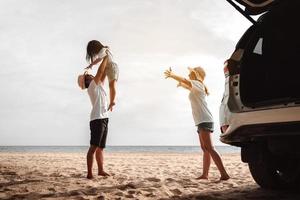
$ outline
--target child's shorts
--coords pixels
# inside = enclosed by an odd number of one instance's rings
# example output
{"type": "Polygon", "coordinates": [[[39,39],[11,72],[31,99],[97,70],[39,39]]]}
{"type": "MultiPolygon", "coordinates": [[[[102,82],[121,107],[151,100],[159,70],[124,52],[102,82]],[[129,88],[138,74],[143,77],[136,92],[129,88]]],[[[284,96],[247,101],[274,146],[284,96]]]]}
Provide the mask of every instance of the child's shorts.
{"type": "Polygon", "coordinates": [[[212,122],[203,122],[197,125],[197,133],[200,133],[201,128],[202,129],[212,132],[214,131],[214,123],[212,122]]]}
{"type": "Polygon", "coordinates": [[[103,118],[105,119],[98,119],[90,121],[90,128],[91,134],[90,145],[93,145],[97,146],[101,148],[105,148],[106,144],[106,140],[108,131],[108,118],[103,118]]]}

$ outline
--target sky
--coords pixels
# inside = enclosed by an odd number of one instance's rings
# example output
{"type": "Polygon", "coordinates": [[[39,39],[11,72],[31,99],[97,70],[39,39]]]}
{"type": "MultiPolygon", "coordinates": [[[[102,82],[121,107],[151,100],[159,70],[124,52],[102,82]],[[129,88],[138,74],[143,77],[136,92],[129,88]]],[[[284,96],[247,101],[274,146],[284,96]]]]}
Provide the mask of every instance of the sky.
{"type": "Polygon", "coordinates": [[[207,76],[205,82],[211,93],[207,100],[215,121],[215,132],[212,134],[214,145],[223,145],[219,140],[219,120],[218,111],[224,88],[223,62],[231,55],[238,40],[251,24],[224,0],[73,0],[0,0],[0,114],[0,145],[89,145],[89,119],[91,104],[86,90],[81,90],[77,84],[77,77],[87,65],[85,58],[87,41],[95,39],[110,47],[118,64],[120,72],[117,88],[116,106],[110,116],[107,145],[200,145],[193,120],[187,91],[176,87],[176,82],[165,78],[163,72],[170,67],[178,74],[184,76],[188,75],[187,67],[201,66],[206,70],[207,76]]]}

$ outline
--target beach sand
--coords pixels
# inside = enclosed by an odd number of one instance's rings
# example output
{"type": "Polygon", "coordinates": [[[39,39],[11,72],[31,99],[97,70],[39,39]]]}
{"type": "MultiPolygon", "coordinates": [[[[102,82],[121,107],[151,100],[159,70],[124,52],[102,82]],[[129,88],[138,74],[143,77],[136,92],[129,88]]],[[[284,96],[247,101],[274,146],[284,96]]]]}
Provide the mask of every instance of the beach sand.
{"type": "Polygon", "coordinates": [[[94,173],[95,179],[91,180],[86,179],[86,158],[84,153],[8,153],[0,152],[0,199],[117,199],[204,199],[208,200],[219,199],[300,199],[300,195],[292,192],[280,191],[271,191],[260,189],[253,180],[248,169],[247,164],[241,162],[239,154],[223,154],[222,157],[225,165],[231,177],[231,180],[215,183],[219,178],[219,174],[215,165],[212,163],[209,180],[196,180],[195,178],[200,175],[202,168],[202,158],[201,153],[105,153],[105,170],[113,176],[107,177],[98,177],[96,164],[94,161],[94,173]]]}

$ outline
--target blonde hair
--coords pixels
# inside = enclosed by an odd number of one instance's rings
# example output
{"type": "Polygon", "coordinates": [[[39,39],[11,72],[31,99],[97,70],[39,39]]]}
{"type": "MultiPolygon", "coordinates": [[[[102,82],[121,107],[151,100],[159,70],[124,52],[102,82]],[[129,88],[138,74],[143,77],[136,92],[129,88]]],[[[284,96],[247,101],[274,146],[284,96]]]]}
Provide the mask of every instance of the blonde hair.
{"type": "Polygon", "coordinates": [[[206,74],[203,68],[199,66],[200,67],[190,68],[188,69],[193,72],[194,72],[196,79],[197,80],[201,82],[204,86],[206,95],[209,95],[209,92],[207,87],[204,83],[204,79],[206,75],[206,74]]]}

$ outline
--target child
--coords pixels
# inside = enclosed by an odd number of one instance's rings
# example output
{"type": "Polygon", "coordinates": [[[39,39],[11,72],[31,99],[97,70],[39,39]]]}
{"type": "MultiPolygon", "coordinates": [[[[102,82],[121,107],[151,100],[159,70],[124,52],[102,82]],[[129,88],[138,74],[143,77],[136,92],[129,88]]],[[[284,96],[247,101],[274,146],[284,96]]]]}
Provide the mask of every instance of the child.
{"type": "Polygon", "coordinates": [[[91,75],[86,74],[79,76],[78,80],[79,86],[83,89],[87,88],[88,93],[93,107],[90,116],[90,130],[91,132],[90,147],[87,154],[87,168],[88,172],[87,176],[88,180],[93,178],[92,170],[93,160],[94,153],[97,162],[98,168],[98,175],[103,176],[109,176],[109,174],[104,171],[103,164],[103,151],[105,147],[108,130],[108,110],[112,111],[115,104],[116,89],[115,88],[116,82],[118,78],[118,68],[117,64],[113,62],[112,54],[107,46],[103,46],[98,40],[93,40],[88,43],[87,47],[87,51],[86,60],[91,64],[85,69],[90,69],[95,65],[100,63],[95,78],[91,75]],[[104,82],[106,77],[108,77],[110,94],[110,101],[108,105],[107,97],[106,93],[104,89],[104,82]]]}
{"type": "Polygon", "coordinates": [[[193,117],[196,125],[201,147],[203,151],[203,172],[201,176],[196,179],[208,179],[208,174],[210,166],[211,156],[220,172],[221,176],[220,180],[227,180],[230,178],[226,171],[224,167],[221,159],[218,153],[215,149],[212,144],[211,138],[211,134],[213,131],[213,119],[211,114],[207,106],[205,98],[209,93],[207,88],[203,83],[205,76],[205,71],[200,66],[195,68],[188,68],[190,72],[189,75],[189,79],[184,78],[176,75],[172,72],[171,68],[164,72],[166,78],[172,78],[179,82],[178,87],[180,86],[190,91],[189,97],[191,104],[193,117]]]}

